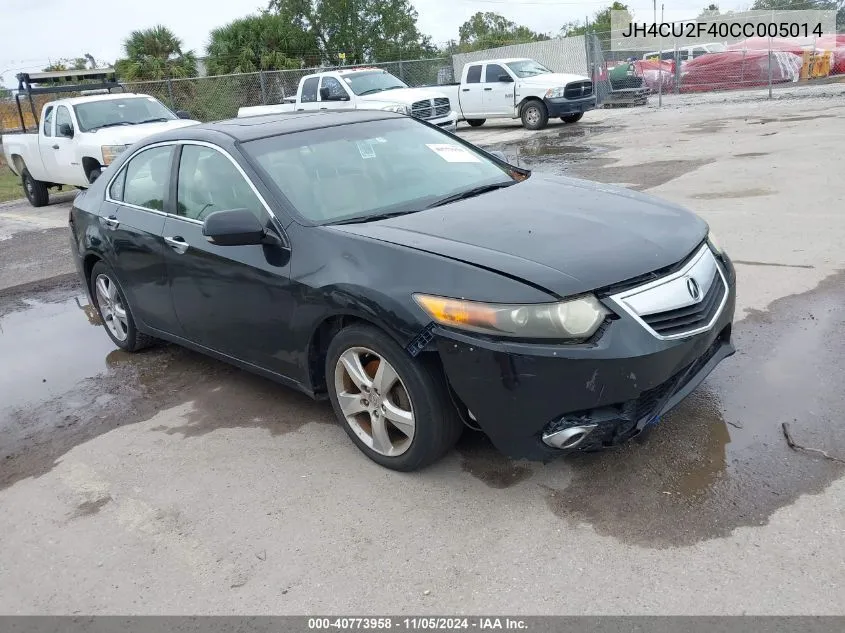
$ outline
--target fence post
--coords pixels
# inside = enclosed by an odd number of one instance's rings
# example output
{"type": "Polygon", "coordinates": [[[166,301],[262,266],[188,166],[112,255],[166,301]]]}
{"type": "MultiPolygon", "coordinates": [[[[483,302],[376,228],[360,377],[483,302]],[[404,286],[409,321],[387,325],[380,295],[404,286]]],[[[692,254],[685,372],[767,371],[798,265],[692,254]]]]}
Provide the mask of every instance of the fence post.
{"type": "Polygon", "coordinates": [[[680,90],[681,74],[681,56],[677,44],[677,39],[674,42],[674,93],[678,95],[680,90]]]}
{"type": "Polygon", "coordinates": [[[768,54],[768,99],[771,100],[772,98],[772,47],[771,38],[770,38],[768,54]]]}
{"type": "Polygon", "coordinates": [[[267,105],[266,83],[265,78],[264,72],[262,69],[259,73],[260,88],[261,96],[261,101],[262,105],[267,105]]]}
{"type": "Polygon", "coordinates": [[[175,109],[174,97],[173,92],[172,86],[172,82],[171,78],[167,78],[167,85],[169,100],[170,108],[175,109]]]}
{"type": "Polygon", "coordinates": [[[405,81],[404,72],[404,65],[402,60],[400,59],[398,63],[399,63],[399,76],[400,80],[406,83],[405,81]]]}

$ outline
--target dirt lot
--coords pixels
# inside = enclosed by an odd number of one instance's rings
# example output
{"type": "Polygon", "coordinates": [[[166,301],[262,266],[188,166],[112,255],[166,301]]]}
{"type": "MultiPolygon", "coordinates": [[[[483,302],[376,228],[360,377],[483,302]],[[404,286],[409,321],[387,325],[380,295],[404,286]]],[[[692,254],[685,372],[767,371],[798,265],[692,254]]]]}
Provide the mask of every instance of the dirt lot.
{"type": "Polygon", "coordinates": [[[37,212],[24,204],[0,205],[0,473],[0,613],[467,613],[842,614],[845,610],[845,463],[787,447],[780,425],[788,421],[796,442],[844,459],[845,225],[842,214],[845,185],[838,168],[845,136],[845,104],[837,95],[827,98],[592,112],[576,125],[557,124],[538,134],[508,124],[460,130],[468,140],[506,153],[534,169],[622,184],[682,203],[705,217],[737,263],[739,290],[735,342],[739,350],[645,440],[608,453],[543,464],[510,461],[495,453],[483,438],[468,432],[455,452],[425,472],[407,475],[386,471],[364,459],[334,423],[329,407],[212,360],[167,345],[129,356],[113,348],[73,278],[66,252],[67,201],[37,212]]]}

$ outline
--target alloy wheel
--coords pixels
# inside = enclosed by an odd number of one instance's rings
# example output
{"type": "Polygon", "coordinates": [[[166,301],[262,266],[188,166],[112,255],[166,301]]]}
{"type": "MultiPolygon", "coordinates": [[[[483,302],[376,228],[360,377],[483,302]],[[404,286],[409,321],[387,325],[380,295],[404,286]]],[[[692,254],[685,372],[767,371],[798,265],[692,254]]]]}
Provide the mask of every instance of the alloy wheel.
{"type": "Polygon", "coordinates": [[[393,366],[381,355],[365,347],[352,347],[341,353],[335,367],[335,389],[339,406],[347,423],[364,444],[381,455],[393,457],[403,454],[409,449],[415,435],[415,420],[412,406],[408,392],[393,366]]]}
{"type": "Polygon", "coordinates": [[[114,281],[104,274],[99,274],[95,281],[97,303],[104,322],[114,338],[120,341],[125,341],[128,336],[129,328],[126,309],[114,281]]]}

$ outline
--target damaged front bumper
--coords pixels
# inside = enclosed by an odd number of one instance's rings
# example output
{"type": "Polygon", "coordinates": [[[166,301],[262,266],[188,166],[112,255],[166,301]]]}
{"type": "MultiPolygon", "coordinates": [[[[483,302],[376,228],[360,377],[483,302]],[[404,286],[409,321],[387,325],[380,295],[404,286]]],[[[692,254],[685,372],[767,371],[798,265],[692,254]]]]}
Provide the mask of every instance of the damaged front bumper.
{"type": "Polygon", "coordinates": [[[690,394],[723,359],[735,352],[730,336],[735,306],[735,275],[727,259],[728,296],[718,318],[708,330],[689,337],[670,340],[659,340],[628,315],[623,314],[609,322],[593,344],[577,345],[544,345],[486,340],[453,331],[435,330],[436,344],[450,384],[459,398],[498,449],[512,458],[543,459],[565,452],[595,450],[621,443],[635,436],[690,394]]]}

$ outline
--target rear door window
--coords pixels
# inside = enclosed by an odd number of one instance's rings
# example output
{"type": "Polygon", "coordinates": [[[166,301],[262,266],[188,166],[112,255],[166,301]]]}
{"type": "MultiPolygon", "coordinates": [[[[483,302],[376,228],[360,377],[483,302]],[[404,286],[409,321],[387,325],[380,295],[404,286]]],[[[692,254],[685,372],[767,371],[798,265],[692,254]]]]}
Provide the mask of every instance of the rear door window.
{"type": "Polygon", "coordinates": [[[475,65],[468,68],[466,83],[480,83],[481,81],[482,65],[475,65]]]}
{"type": "Polygon", "coordinates": [[[163,211],[170,180],[170,171],[173,146],[169,145],[144,150],[131,159],[126,168],[126,174],[123,195],[123,203],[129,204],[148,209],[163,211]]]}

